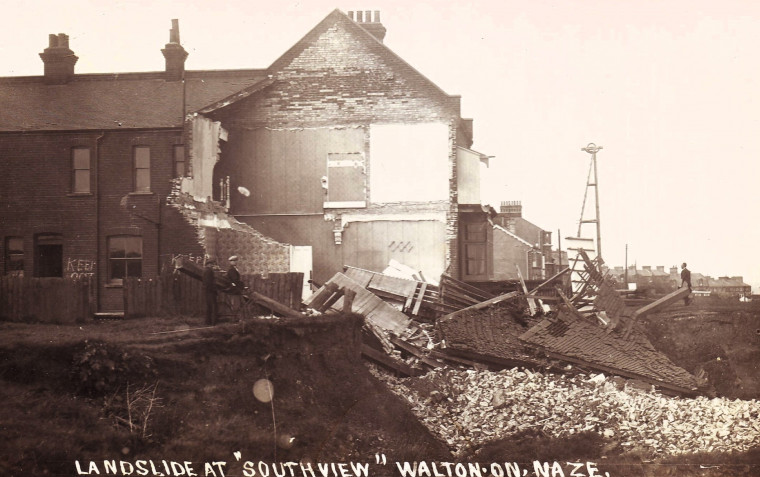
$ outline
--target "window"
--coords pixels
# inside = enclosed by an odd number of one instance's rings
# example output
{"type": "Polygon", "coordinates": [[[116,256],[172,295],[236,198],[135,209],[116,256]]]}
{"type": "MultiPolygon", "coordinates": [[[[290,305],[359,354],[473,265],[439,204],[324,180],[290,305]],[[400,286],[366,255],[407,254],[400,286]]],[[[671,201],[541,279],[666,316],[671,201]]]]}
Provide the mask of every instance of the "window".
{"type": "Polygon", "coordinates": [[[465,226],[465,246],[466,268],[465,273],[469,276],[481,276],[486,274],[487,270],[487,251],[486,244],[487,238],[486,225],[485,221],[480,223],[467,223],[465,226]]]}
{"type": "Polygon", "coordinates": [[[61,234],[53,234],[43,233],[35,236],[35,277],[63,277],[63,242],[61,234]]]}
{"type": "Polygon", "coordinates": [[[110,284],[122,284],[124,278],[131,277],[138,277],[142,276],[142,237],[138,236],[114,236],[108,238],[108,275],[110,284]]]}
{"type": "Polygon", "coordinates": [[[328,153],[327,160],[327,193],[325,207],[366,207],[366,192],[365,183],[366,175],[363,155],[358,152],[353,153],[328,153]]]}
{"type": "Polygon", "coordinates": [[[150,192],[150,148],[146,146],[136,146],[134,149],[134,192],[150,192]]]}
{"type": "Polygon", "coordinates": [[[76,147],[72,149],[72,193],[90,193],[90,149],[83,147],[76,147]]]}
{"type": "Polygon", "coordinates": [[[15,276],[23,276],[24,266],[24,245],[22,237],[7,237],[5,245],[5,274],[15,276]]]}
{"type": "Polygon", "coordinates": [[[174,177],[184,177],[186,174],[186,165],[185,150],[184,145],[174,145],[174,177]]]}

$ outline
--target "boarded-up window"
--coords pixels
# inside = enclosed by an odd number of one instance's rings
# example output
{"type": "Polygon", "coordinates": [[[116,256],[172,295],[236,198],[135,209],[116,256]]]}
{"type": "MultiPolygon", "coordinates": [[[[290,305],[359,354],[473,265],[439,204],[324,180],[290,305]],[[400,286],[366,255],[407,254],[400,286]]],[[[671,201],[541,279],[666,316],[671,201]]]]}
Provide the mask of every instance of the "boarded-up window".
{"type": "Polygon", "coordinates": [[[83,147],[76,147],[72,149],[72,193],[90,193],[90,149],[83,147]]]}
{"type": "Polygon", "coordinates": [[[327,162],[327,194],[325,207],[364,207],[366,203],[366,175],[363,154],[356,152],[351,153],[328,153],[327,162]]]}
{"type": "Polygon", "coordinates": [[[121,284],[124,278],[131,277],[138,277],[142,276],[142,237],[138,236],[113,236],[108,238],[108,275],[110,284],[121,284]]]}
{"type": "Polygon", "coordinates": [[[146,146],[136,146],[134,149],[134,192],[150,192],[150,148],[146,146]]]}

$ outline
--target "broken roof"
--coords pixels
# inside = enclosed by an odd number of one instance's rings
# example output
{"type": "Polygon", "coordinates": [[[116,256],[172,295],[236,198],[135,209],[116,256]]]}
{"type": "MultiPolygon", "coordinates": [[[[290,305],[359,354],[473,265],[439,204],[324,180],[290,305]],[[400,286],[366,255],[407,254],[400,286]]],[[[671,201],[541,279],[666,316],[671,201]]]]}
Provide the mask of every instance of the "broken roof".
{"type": "Polygon", "coordinates": [[[184,94],[182,81],[165,81],[165,73],[136,73],[92,74],[76,75],[66,84],[54,85],[46,84],[43,76],[0,78],[0,132],[122,129],[139,128],[174,128],[183,126],[183,113],[194,111],[266,79],[266,74],[261,70],[219,70],[215,71],[186,71],[184,94]]]}
{"type": "Polygon", "coordinates": [[[697,379],[685,370],[675,365],[663,354],[656,350],[642,333],[634,329],[632,334],[625,340],[618,333],[610,333],[589,320],[576,317],[562,310],[555,319],[546,318],[519,337],[521,341],[544,350],[550,356],[574,362],[607,372],[642,380],[682,393],[692,393],[697,387],[697,379]]]}

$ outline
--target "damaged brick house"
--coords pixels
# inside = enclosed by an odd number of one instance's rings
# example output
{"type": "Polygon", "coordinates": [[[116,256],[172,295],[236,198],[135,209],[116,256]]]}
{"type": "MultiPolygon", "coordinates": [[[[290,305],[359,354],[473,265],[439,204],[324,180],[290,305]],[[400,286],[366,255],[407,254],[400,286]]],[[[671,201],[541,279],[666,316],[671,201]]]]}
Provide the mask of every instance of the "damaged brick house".
{"type": "Polygon", "coordinates": [[[460,97],[448,95],[392,52],[382,42],[385,32],[377,12],[342,12],[336,9],[267,69],[185,71],[186,52],[180,43],[176,19],[162,53],[166,60],[165,72],[74,74],[77,59],[64,34],[50,36],[48,47],[40,54],[45,68],[42,76],[0,78],[0,201],[2,208],[0,267],[4,273],[41,277],[94,277],[98,311],[120,310],[123,277],[154,277],[176,254],[223,259],[230,253],[240,254],[243,273],[314,271],[313,279],[323,282],[346,265],[381,271],[393,259],[421,271],[434,281],[443,271],[464,281],[493,277],[492,234],[487,233],[488,214],[480,202],[480,169],[489,157],[472,150],[473,122],[460,116],[460,97]],[[241,243],[238,232],[249,237],[241,243]]]}
{"type": "Polygon", "coordinates": [[[379,12],[344,12],[334,10],[266,70],[267,79],[226,99],[199,110],[193,118],[193,132],[205,131],[202,142],[214,142],[216,133],[197,124],[219,124],[227,134],[226,141],[219,141],[219,161],[213,173],[215,200],[229,201],[230,214],[275,240],[313,247],[314,280],[321,284],[346,265],[380,272],[393,259],[422,272],[425,277],[436,281],[442,272],[467,280],[486,277],[492,266],[486,253],[488,234],[483,233],[487,220],[480,202],[480,164],[489,158],[472,150],[472,121],[460,116],[460,97],[448,95],[383,45],[385,29],[379,19],[379,12]]]}
{"type": "Polygon", "coordinates": [[[42,76],[0,78],[0,206],[0,270],[5,274],[33,277],[93,277],[97,285],[95,293],[97,311],[119,311],[123,305],[122,280],[127,277],[153,277],[178,253],[201,259],[205,252],[199,214],[188,217],[166,202],[172,193],[173,179],[189,173],[183,116],[259,81],[265,77],[263,70],[207,71],[185,71],[186,50],[180,45],[178,24],[175,19],[168,44],[161,51],[166,59],[166,71],[143,73],[75,74],[76,55],[70,48],[67,34],[49,35],[49,46],[40,54],[45,68],[42,76]]]}

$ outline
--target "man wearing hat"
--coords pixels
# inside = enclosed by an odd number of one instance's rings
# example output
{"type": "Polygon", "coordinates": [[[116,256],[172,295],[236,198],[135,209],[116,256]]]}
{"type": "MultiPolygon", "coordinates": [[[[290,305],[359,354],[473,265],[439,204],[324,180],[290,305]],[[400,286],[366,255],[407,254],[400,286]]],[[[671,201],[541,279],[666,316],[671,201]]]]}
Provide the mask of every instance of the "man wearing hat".
{"type": "Polygon", "coordinates": [[[236,294],[241,294],[243,290],[243,286],[240,273],[237,267],[238,258],[235,254],[228,259],[230,266],[226,274],[227,279],[230,281],[230,287],[232,292],[236,294]]]}

